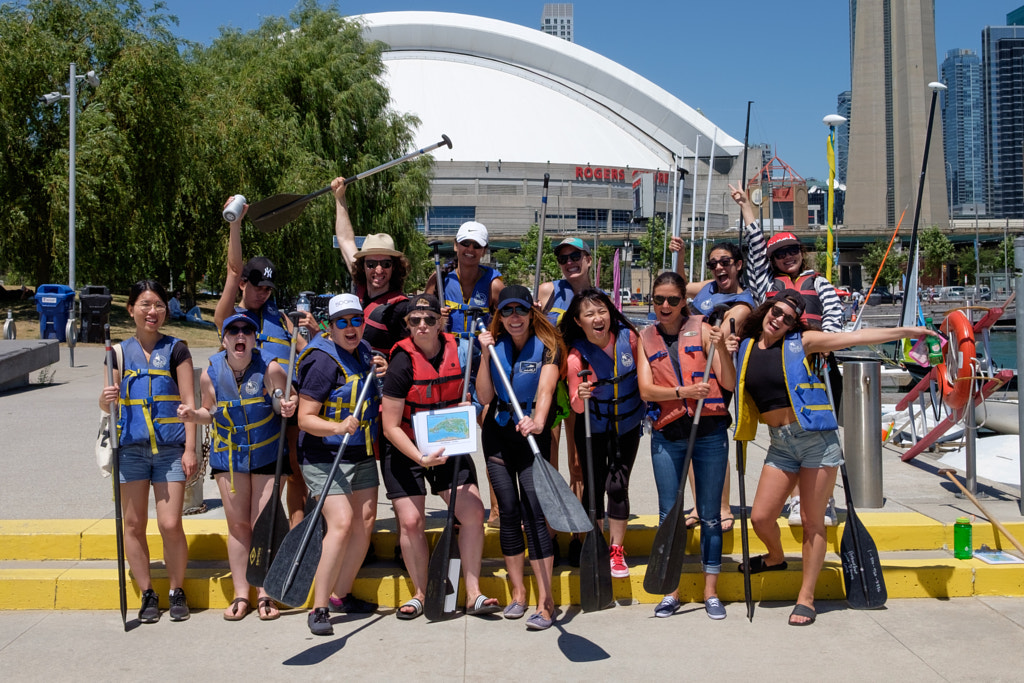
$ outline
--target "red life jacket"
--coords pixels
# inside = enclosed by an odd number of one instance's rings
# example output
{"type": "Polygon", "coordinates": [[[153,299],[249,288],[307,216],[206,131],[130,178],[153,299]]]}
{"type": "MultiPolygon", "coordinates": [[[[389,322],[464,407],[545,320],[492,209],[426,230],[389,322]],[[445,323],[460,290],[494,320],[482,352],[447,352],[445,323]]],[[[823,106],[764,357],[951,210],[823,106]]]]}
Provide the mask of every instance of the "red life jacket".
{"type": "Polygon", "coordinates": [[[765,297],[770,299],[785,289],[794,289],[800,292],[805,305],[805,310],[801,317],[804,322],[816,322],[819,326],[822,321],[823,307],[814,284],[818,274],[812,270],[798,276],[795,281],[787,276],[775,277],[765,297]]]}
{"type": "Polygon", "coordinates": [[[366,302],[365,289],[364,294],[360,296],[361,301],[364,301],[363,308],[364,323],[367,328],[364,335],[373,350],[382,353],[387,357],[392,346],[389,342],[392,334],[382,319],[383,308],[408,299],[406,295],[399,291],[389,291],[379,295],[366,302]],[[385,344],[379,344],[382,340],[385,344]]]}
{"type": "MultiPolygon", "coordinates": [[[[689,386],[703,381],[707,360],[702,343],[702,327],[704,320],[703,316],[692,315],[687,317],[680,330],[677,347],[681,374],[677,374],[664,340],[654,324],[642,330],[640,336],[651,367],[654,384],[664,387],[689,386]]],[[[673,399],[668,401],[657,401],[661,413],[652,426],[659,430],[685,414],[694,417],[697,399],[673,399]]],[[[726,416],[728,412],[713,370],[709,376],[710,393],[704,400],[701,416],[726,416]]]]}
{"type": "Polygon", "coordinates": [[[401,424],[402,429],[414,443],[415,437],[412,424],[412,415],[419,411],[446,408],[457,404],[463,399],[463,374],[458,355],[458,344],[452,335],[445,332],[442,336],[443,348],[443,355],[439,370],[435,370],[429,360],[410,338],[399,341],[392,350],[401,349],[407,352],[411,358],[413,371],[413,383],[405,400],[401,424]]]}

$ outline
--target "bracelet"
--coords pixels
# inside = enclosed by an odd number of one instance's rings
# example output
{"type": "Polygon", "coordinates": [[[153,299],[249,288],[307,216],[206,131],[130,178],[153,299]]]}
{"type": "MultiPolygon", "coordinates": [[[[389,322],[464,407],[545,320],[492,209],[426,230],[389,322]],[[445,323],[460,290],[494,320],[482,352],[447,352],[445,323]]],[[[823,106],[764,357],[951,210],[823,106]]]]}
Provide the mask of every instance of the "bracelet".
{"type": "Polygon", "coordinates": [[[675,390],[675,394],[677,399],[681,398],[680,395],[680,391],[681,387],[677,386],[675,390]]]}
{"type": "Polygon", "coordinates": [[[421,454],[420,460],[420,464],[421,466],[425,466],[424,462],[425,460],[426,455],[425,454],[421,454]]]}

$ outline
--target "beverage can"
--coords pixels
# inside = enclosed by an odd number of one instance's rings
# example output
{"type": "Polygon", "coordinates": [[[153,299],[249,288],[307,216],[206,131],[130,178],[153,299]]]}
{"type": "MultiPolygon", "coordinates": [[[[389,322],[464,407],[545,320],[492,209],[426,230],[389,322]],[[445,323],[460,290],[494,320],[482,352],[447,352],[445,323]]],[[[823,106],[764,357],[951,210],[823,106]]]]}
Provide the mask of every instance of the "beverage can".
{"type": "Polygon", "coordinates": [[[229,222],[234,222],[242,215],[246,202],[246,198],[240,194],[235,194],[224,209],[222,214],[224,219],[229,222]]]}

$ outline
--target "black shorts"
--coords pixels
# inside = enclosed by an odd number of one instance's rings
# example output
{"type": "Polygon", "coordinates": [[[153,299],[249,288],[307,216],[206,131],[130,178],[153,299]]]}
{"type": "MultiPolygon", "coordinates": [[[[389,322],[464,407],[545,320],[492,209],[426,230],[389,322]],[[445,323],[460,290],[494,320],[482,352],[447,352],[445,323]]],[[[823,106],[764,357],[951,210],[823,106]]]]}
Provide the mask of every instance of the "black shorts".
{"type": "MultiPolygon", "coordinates": [[[[276,472],[276,462],[271,462],[266,465],[250,470],[247,474],[263,475],[274,475],[276,472]]],[[[292,472],[290,465],[287,459],[283,462],[282,472],[282,476],[290,476],[292,472]]],[[[223,473],[229,473],[229,470],[214,468],[211,467],[211,480],[216,474],[223,473]]],[[[245,474],[247,473],[236,470],[235,474],[245,474]]]]}
{"type": "Polygon", "coordinates": [[[438,495],[442,492],[450,490],[456,465],[458,466],[458,486],[478,483],[474,464],[470,455],[452,457],[443,465],[427,468],[414,462],[385,439],[381,439],[383,446],[383,456],[380,461],[382,477],[385,485],[386,495],[389,500],[400,498],[426,495],[426,482],[430,482],[432,494],[438,495]]]}

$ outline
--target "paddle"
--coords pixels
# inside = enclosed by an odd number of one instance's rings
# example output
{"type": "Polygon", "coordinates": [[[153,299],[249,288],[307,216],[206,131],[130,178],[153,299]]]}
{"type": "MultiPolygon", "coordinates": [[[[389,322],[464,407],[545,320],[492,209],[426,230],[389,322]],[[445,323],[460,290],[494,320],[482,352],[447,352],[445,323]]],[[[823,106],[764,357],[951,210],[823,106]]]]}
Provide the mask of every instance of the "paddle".
{"type": "Polygon", "coordinates": [[[435,291],[438,300],[444,307],[443,298],[443,291],[444,291],[442,270],[439,252],[439,248],[442,243],[442,240],[432,240],[427,244],[432,248],[434,261],[436,282],[435,291]]]}
{"type": "MultiPolygon", "coordinates": [[[[260,512],[252,530],[250,550],[245,580],[254,587],[262,587],[274,555],[288,531],[288,521],[280,498],[280,487],[284,462],[287,425],[288,419],[282,416],[280,422],[280,429],[274,483],[271,497],[260,512]]],[[[298,334],[293,333],[291,339],[284,402],[290,399],[295,368],[295,359],[298,334]]],[[[300,315],[297,311],[289,315],[292,320],[296,332],[300,315]]]]}
{"type": "MultiPolygon", "coordinates": [[[[559,532],[582,533],[590,531],[593,527],[590,519],[566,482],[542,455],[533,434],[526,437],[535,458],[534,465],[534,488],[543,513],[549,526],[559,532]]],[[[515,394],[507,374],[500,363],[492,363],[491,367],[499,376],[510,398],[510,404],[515,413],[517,422],[523,420],[524,414],[515,394]]],[[[489,346],[492,354],[496,354],[493,344],[489,346]]],[[[483,331],[482,323],[478,323],[478,330],[483,331]]]]}
{"type": "MultiPolygon", "coordinates": [[[[345,434],[328,474],[323,488],[312,512],[287,533],[274,556],[263,585],[268,595],[278,602],[290,606],[297,606],[306,602],[316,571],[322,550],[323,528],[322,509],[335,474],[339,468],[342,457],[351,435],[345,434]]],[[[351,415],[359,416],[368,397],[370,388],[377,385],[368,374],[351,415]]],[[[375,372],[373,365],[369,373],[375,372]]]]}
{"type": "MultiPolygon", "coordinates": [[[[846,500],[847,514],[840,546],[840,554],[848,605],[853,609],[879,609],[885,606],[887,594],[881,563],[876,546],[872,538],[857,516],[854,506],[845,461],[840,467],[846,500]]],[[[834,406],[827,366],[824,379],[830,403],[834,406]]]]}
{"type": "MultiPolygon", "coordinates": [[[[687,476],[697,435],[698,426],[702,410],[704,399],[698,399],[689,437],[686,454],[681,469],[682,474],[676,500],[674,504],[659,527],[653,544],[643,585],[647,592],[655,594],[669,594],[678,589],[689,531],[685,526],[684,495],[687,476]],[[678,531],[681,527],[685,531],[680,543],[678,531]]],[[[703,378],[706,379],[710,373],[715,350],[713,345],[708,356],[703,378]]]]}
{"type": "Polygon", "coordinates": [[[550,174],[545,172],[543,182],[542,205],[537,243],[536,262],[533,294],[534,300],[538,300],[543,257],[543,242],[545,230],[550,174]]]}
{"type": "MultiPolygon", "coordinates": [[[[115,511],[115,532],[119,589],[119,602],[124,630],[128,632],[127,621],[126,582],[124,536],[119,475],[119,435],[117,431],[117,420],[113,412],[113,404],[107,407],[111,413],[109,441],[112,449],[111,470],[115,511]]],[[[113,376],[114,354],[110,336],[110,325],[105,323],[104,328],[106,359],[106,386],[113,386],[113,376]]]]}
{"type": "MultiPolygon", "coordinates": [[[[439,621],[454,616],[457,606],[458,591],[461,569],[461,560],[456,535],[454,531],[456,498],[460,460],[458,456],[453,456],[455,460],[445,526],[428,563],[428,574],[424,606],[424,613],[429,621],[439,621]]],[[[469,381],[473,348],[472,338],[469,338],[465,363],[463,389],[463,398],[468,402],[470,398],[469,381]]],[[[471,309],[470,314],[474,323],[480,309],[471,309]]]]}
{"type": "MultiPolygon", "coordinates": [[[[589,497],[588,495],[590,529],[587,533],[581,548],[580,563],[580,593],[581,607],[584,612],[598,611],[607,607],[614,601],[608,546],[602,530],[597,524],[596,513],[596,495],[594,487],[594,478],[590,413],[590,398],[584,400],[584,410],[586,441],[586,457],[589,497]]],[[[577,374],[585,380],[591,374],[591,370],[584,369],[577,374]]]]}
{"type": "MultiPolygon", "coordinates": [[[[744,578],[744,589],[748,621],[752,622],[754,611],[751,586],[749,541],[747,525],[746,493],[745,486],[745,441],[736,440],[736,453],[741,523],[741,541],[743,562],[742,567],[744,578]]],[[[734,394],[735,415],[738,416],[739,406],[738,389],[734,394]]],[[[736,334],[735,319],[730,317],[730,330],[732,336],[736,334]]],[[[732,355],[734,367],[738,369],[738,351],[732,355]]]]}
{"type": "MultiPolygon", "coordinates": [[[[264,232],[273,232],[299,217],[307,204],[313,199],[331,190],[331,185],[306,195],[282,193],[262,200],[251,205],[247,214],[254,225],[264,232]]],[[[442,139],[438,142],[387,162],[371,169],[345,179],[345,185],[370,176],[443,146],[452,147],[451,141],[447,135],[442,135],[442,139]]]]}

